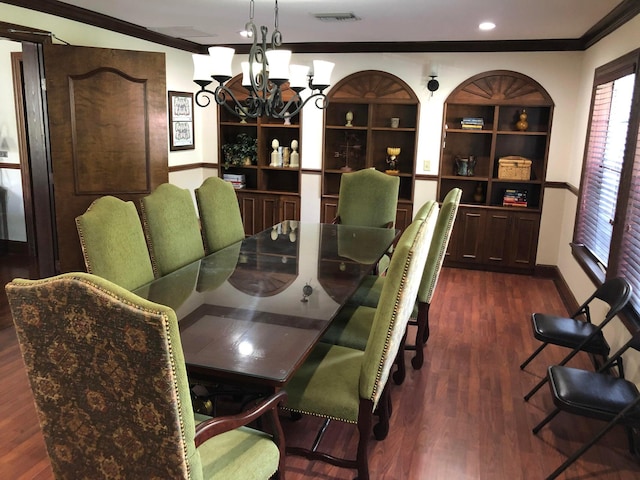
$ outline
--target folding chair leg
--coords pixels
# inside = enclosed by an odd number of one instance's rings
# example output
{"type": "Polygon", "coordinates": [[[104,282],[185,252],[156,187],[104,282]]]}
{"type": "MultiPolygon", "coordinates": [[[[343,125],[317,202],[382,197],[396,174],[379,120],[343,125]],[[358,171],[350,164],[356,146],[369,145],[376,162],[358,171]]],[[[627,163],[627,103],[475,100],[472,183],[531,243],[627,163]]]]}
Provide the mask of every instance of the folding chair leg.
{"type": "Polygon", "coordinates": [[[547,477],[547,480],[552,480],[558,477],[569,466],[603,437],[611,429],[630,411],[640,404],[640,396],[639,396],[621,411],[596,434],[594,438],[575,452],[561,465],[547,477]]]}
{"type": "Polygon", "coordinates": [[[548,423],[560,412],[560,408],[557,408],[553,411],[537,425],[532,429],[533,434],[537,434],[540,430],[542,428],[548,423]]]}
{"type": "Polygon", "coordinates": [[[544,343],[536,349],[520,366],[520,369],[523,370],[533,359],[534,358],[548,345],[548,343],[544,343]]]}
{"type": "Polygon", "coordinates": [[[543,379],[538,382],[524,397],[524,400],[527,401],[546,383],[547,383],[549,379],[547,374],[543,379]]]}

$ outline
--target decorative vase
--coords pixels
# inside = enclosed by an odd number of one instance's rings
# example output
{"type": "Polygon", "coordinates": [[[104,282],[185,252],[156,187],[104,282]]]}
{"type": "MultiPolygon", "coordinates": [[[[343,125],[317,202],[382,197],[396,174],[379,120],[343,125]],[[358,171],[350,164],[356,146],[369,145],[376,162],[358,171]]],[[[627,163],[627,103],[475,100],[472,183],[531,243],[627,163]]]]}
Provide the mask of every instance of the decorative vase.
{"type": "Polygon", "coordinates": [[[478,183],[475,190],[473,197],[474,201],[479,203],[483,202],[484,198],[483,188],[481,183],[478,183]]]}
{"type": "Polygon", "coordinates": [[[524,108],[519,116],[519,120],[516,124],[516,128],[520,131],[526,131],[528,128],[528,124],[527,120],[528,116],[525,109],[524,108]]]}
{"type": "Polygon", "coordinates": [[[457,156],[455,159],[456,173],[459,176],[467,176],[468,174],[468,159],[457,156]]]}

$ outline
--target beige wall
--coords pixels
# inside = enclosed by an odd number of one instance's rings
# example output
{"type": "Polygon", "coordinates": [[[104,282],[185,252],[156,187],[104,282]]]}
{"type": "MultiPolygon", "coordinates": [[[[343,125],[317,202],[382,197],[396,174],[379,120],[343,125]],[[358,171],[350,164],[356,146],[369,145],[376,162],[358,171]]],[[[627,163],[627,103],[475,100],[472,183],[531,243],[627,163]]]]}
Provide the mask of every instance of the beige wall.
{"type": "MultiPolygon", "coordinates": [[[[472,75],[495,69],[515,70],[534,78],[548,91],[555,103],[547,179],[556,182],[567,182],[575,186],[579,184],[592,81],[595,68],[640,46],[640,15],[585,52],[445,53],[416,53],[293,55],[295,63],[310,63],[312,57],[334,61],[336,65],[332,78],[333,84],[351,73],[367,69],[385,70],[399,76],[413,88],[421,102],[416,174],[437,174],[443,105],[448,94],[459,84],[472,75]],[[426,82],[431,73],[437,74],[441,87],[432,97],[426,89],[426,82]]],[[[165,52],[167,61],[167,86],[169,90],[194,91],[190,54],[59,18],[1,4],[0,15],[4,21],[51,31],[71,44],[80,45],[165,52]]],[[[572,258],[568,245],[571,239],[577,198],[566,190],[546,189],[537,263],[557,266],[580,302],[593,290],[593,286],[572,258]]],[[[215,161],[217,149],[217,130],[215,108],[195,109],[196,150],[169,153],[169,166],[215,161]]],[[[320,170],[322,155],[322,112],[310,106],[305,109],[302,135],[303,155],[301,160],[304,170],[320,170]]],[[[302,220],[313,221],[319,219],[320,176],[313,173],[302,174],[302,220]]],[[[205,169],[171,174],[170,181],[188,188],[196,188],[203,178],[216,172],[205,169]]],[[[416,182],[415,204],[435,198],[436,185],[434,181],[422,180],[416,182]]],[[[610,334],[618,344],[621,336],[617,331],[610,334]]],[[[239,72],[238,58],[234,70],[239,72]]]]}

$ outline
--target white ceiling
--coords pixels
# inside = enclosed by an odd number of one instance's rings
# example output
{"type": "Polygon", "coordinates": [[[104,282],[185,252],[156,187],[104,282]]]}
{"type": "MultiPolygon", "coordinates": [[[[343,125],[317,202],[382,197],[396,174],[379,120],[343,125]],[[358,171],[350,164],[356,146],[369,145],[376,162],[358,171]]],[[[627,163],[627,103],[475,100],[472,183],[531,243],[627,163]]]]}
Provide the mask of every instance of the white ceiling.
{"type": "MultiPolygon", "coordinates": [[[[579,39],[595,24],[619,4],[620,0],[324,0],[279,0],[279,27],[285,43],[314,42],[402,42],[567,39],[579,39]],[[352,13],[361,20],[328,22],[316,19],[313,14],[352,13]],[[498,26],[491,32],[479,32],[478,23],[491,20],[498,26]]],[[[170,35],[202,44],[229,44],[250,43],[239,35],[249,17],[249,0],[69,0],[64,2],[170,35]]],[[[271,35],[274,24],[274,0],[255,0],[254,24],[267,26],[271,35]]]]}

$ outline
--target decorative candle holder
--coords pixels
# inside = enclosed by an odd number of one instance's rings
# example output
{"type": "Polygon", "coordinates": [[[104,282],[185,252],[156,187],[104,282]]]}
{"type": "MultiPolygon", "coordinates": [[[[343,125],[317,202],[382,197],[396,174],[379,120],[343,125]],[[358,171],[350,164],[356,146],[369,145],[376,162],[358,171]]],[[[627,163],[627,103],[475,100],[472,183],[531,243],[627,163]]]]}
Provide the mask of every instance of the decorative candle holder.
{"type": "Polygon", "coordinates": [[[401,147],[387,147],[387,156],[386,163],[389,165],[389,169],[385,171],[388,174],[398,174],[397,163],[398,165],[398,157],[401,152],[401,147]]]}

